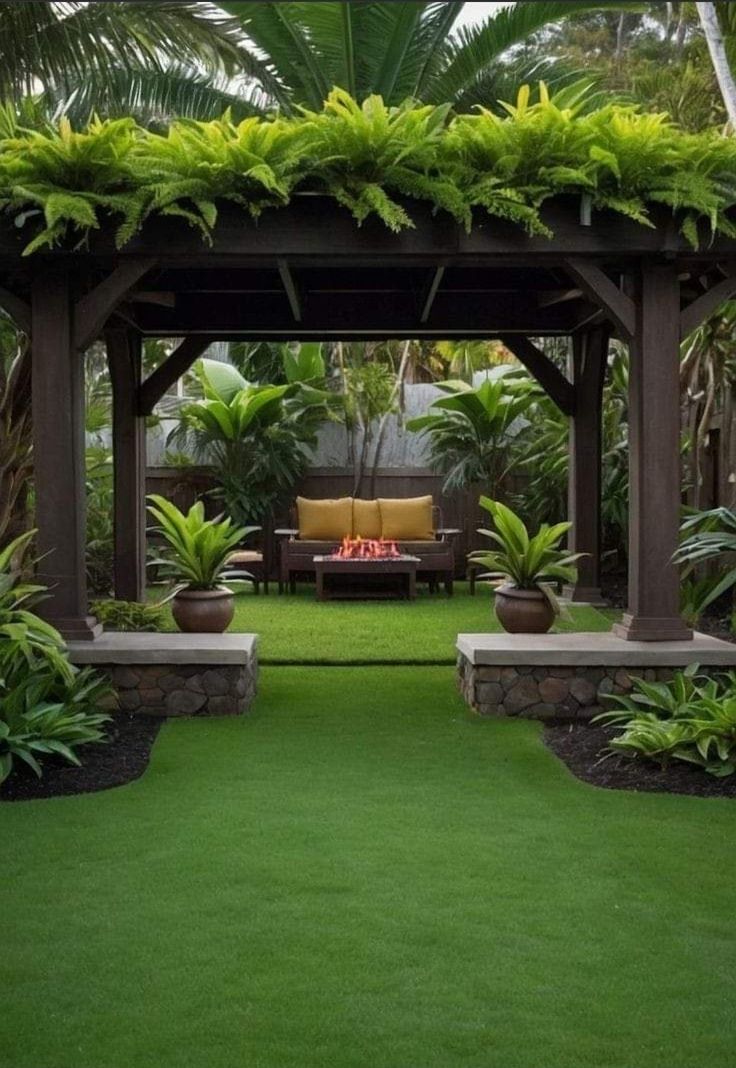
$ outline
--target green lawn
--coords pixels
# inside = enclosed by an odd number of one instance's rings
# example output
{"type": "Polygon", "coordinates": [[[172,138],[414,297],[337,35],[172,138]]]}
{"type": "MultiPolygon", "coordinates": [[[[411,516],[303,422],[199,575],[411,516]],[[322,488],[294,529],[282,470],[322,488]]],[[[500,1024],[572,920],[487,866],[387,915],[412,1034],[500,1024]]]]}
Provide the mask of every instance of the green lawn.
{"type": "MultiPolygon", "coordinates": [[[[260,637],[260,658],[263,663],[319,664],[338,663],[455,663],[455,637],[462,632],[486,632],[500,629],[492,610],[492,598],[488,590],[481,587],[474,598],[469,595],[466,583],[458,583],[454,597],[420,591],[416,601],[342,601],[316,602],[313,586],[302,586],[296,595],[277,596],[274,589],[269,596],[254,596],[250,588],[238,596],[232,630],[258,633],[260,637]]],[[[558,624],[559,629],[597,631],[610,629],[611,619],[593,608],[575,607],[558,624]]]]}
{"type": "MultiPolygon", "coordinates": [[[[733,920],[734,807],[727,801],[601,791],[576,781],[542,745],[537,723],[481,720],[469,714],[455,693],[451,668],[266,668],[255,713],[243,719],[173,721],[164,726],[145,777],[128,787],[88,796],[0,806],[3,853],[1,1065],[20,1068],[732,1068],[736,1035],[732,990],[736,933],[733,920]]],[[[276,598],[253,602],[253,611],[276,611],[276,598]]]]}

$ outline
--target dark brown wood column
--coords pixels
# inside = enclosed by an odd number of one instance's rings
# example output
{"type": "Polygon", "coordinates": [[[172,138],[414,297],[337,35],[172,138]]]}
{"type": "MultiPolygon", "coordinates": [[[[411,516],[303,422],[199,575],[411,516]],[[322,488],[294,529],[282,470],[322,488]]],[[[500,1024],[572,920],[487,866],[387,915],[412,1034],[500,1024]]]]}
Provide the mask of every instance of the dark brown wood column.
{"type": "Polygon", "coordinates": [[[138,333],[124,326],[107,328],[105,336],[113,399],[114,538],[114,589],[116,598],[129,601],[145,600],[145,483],[146,449],[145,419],[138,415],[138,392],[141,381],[141,359],[142,339],[138,333]]]}
{"type": "Polygon", "coordinates": [[[629,391],[629,448],[630,452],[629,531],[629,579],[628,610],[615,632],[625,639],[650,641],[687,639],[693,636],[679,615],[679,578],[671,559],[678,542],[681,495],[679,351],[680,339],[680,292],[677,268],[674,264],[643,264],[636,285],[636,327],[630,350],[629,391]]]}
{"type": "Polygon", "coordinates": [[[602,400],[610,333],[609,326],[602,325],[573,336],[572,377],[575,390],[575,407],[570,423],[569,452],[568,517],[572,524],[568,543],[574,551],[587,554],[578,562],[578,578],[576,584],[565,589],[565,594],[574,601],[602,604],[600,584],[601,540],[602,400]]]}
{"type": "Polygon", "coordinates": [[[41,605],[42,614],[69,639],[92,639],[102,631],[88,612],[85,565],[86,517],[84,405],[84,369],[82,356],[74,349],[71,299],[68,275],[62,269],[37,276],[32,291],[32,401],[36,522],[38,526],[39,580],[50,588],[50,598],[41,605]]]}

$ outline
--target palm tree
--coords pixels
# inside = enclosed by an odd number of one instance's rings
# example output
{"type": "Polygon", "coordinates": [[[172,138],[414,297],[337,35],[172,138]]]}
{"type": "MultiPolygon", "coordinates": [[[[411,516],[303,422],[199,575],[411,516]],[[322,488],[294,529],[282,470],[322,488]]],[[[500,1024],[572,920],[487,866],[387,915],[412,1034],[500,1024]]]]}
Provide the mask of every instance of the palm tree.
{"type": "MultiPolygon", "coordinates": [[[[56,102],[75,118],[85,119],[93,108],[107,115],[131,113],[144,122],[179,115],[208,119],[219,115],[230,105],[235,117],[277,109],[291,115],[300,105],[318,110],[331,88],[337,84],[359,99],[376,92],[392,105],[410,97],[438,103],[450,102],[463,111],[478,103],[491,104],[510,91],[511,84],[565,71],[559,60],[545,60],[536,49],[530,56],[518,50],[530,37],[553,22],[591,11],[641,9],[641,4],[607,0],[518,1],[512,8],[502,9],[476,26],[452,30],[466,4],[457,0],[401,0],[314,0],[270,3],[254,0],[222,0],[217,4],[90,3],[87,8],[110,10],[97,16],[110,26],[110,40],[117,40],[124,31],[114,25],[118,15],[140,35],[141,8],[149,19],[151,7],[170,33],[177,12],[191,20],[191,39],[174,34],[176,57],[162,34],[152,32],[152,41],[141,46],[135,33],[117,63],[104,62],[93,52],[87,65],[74,62],[74,80],[54,78],[56,102]],[[204,24],[213,35],[204,48],[196,33],[204,24]]],[[[30,5],[13,3],[5,6],[16,10],[30,5]]]]}
{"type": "Polygon", "coordinates": [[[614,0],[549,2],[520,0],[512,7],[501,9],[478,25],[452,31],[466,4],[462,2],[375,2],[348,0],[337,2],[293,2],[273,4],[220,0],[220,8],[238,18],[245,33],[264,55],[292,102],[317,109],[333,85],[339,85],[358,98],[377,92],[389,103],[398,103],[409,97],[437,103],[451,102],[463,110],[482,99],[486,104],[494,99],[487,78],[498,71],[500,58],[550,23],[592,10],[633,8],[638,5],[618,3],[614,0]]]}
{"type": "Polygon", "coordinates": [[[85,121],[94,110],[112,114],[127,112],[146,117],[164,117],[203,106],[202,93],[206,94],[206,107],[216,106],[218,115],[233,102],[248,110],[247,93],[238,92],[237,76],[252,78],[271,95],[278,90],[262,63],[244,45],[241,25],[212,3],[195,2],[130,0],[123,2],[60,3],[7,0],[0,5],[0,99],[17,101],[40,93],[48,114],[62,109],[85,121]],[[168,97],[162,101],[161,80],[166,81],[168,97]]]}
{"type": "Polygon", "coordinates": [[[732,128],[736,129],[736,85],[732,65],[733,61],[734,41],[731,41],[731,56],[725,38],[728,33],[733,37],[736,32],[736,18],[732,9],[729,11],[728,5],[722,5],[722,10],[713,2],[701,2],[696,5],[706,39],[714,70],[732,128]],[[719,20],[719,11],[721,11],[723,21],[719,20]]]}

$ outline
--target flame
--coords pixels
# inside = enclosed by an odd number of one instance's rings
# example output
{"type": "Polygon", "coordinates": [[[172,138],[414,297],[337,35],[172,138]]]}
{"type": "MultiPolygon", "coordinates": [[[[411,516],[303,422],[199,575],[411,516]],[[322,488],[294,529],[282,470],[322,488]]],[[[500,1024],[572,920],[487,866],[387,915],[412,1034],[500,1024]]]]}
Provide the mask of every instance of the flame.
{"type": "Polygon", "coordinates": [[[346,535],[342,540],[341,546],[330,555],[334,559],[374,559],[399,558],[401,554],[395,541],[380,539],[365,539],[358,536],[354,538],[346,535]]]}

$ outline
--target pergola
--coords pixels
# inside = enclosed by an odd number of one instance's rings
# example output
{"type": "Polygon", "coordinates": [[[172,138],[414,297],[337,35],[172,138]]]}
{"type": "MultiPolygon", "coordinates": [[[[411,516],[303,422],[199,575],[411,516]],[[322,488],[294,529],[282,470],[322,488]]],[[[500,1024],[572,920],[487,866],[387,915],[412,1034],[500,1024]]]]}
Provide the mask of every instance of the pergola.
{"type": "Polygon", "coordinates": [[[571,420],[569,506],[573,548],[584,553],[574,597],[586,601],[600,594],[601,406],[609,340],[613,334],[630,346],[629,417],[630,447],[630,548],[628,610],[617,632],[621,638],[657,641],[692,637],[679,615],[679,581],[670,559],[677,543],[680,502],[679,342],[736,290],[736,242],[703,236],[702,247],[694,252],[667,214],[651,229],[603,212],[586,220],[576,199],[554,202],[544,215],[556,236],[531,238],[509,224],[479,220],[468,235],[451,219],[414,202],[409,207],[417,227],[395,235],[373,220],[358,228],[347,212],[325,197],[302,195],[254,223],[238,210],[223,210],[210,246],[178,219],[156,219],[120,251],[111,232],[95,232],[86,247],[21,256],[28,236],[9,228],[0,233],[0,303],[31,338],[36,513],[43,582],[53,587],[45,612],[67,638],[94,638],[101,630],[88,612],[85,575],[85,467],[83,353],[98,336],[106,339],[113,388],[116,597],[141,599],[145,586],[145,418],[163,394],[214,339],[248,339],[501,338],[571,420]],[[144,381],[141,375],[141,345],[148,335],[183,338],[175,352],[144,381]],[[568,376],[563,375],[530,339],[545,336],[571,336],[573,356],[568,376]]]}

